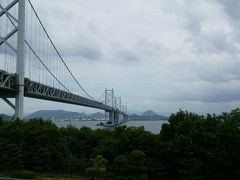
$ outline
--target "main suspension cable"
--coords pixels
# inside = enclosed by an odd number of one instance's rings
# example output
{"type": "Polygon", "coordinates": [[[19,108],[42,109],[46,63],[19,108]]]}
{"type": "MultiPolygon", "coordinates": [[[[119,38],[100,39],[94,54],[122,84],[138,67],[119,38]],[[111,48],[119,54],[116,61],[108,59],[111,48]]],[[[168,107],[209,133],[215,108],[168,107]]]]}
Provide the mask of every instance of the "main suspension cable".
{"type": "Polygon", "coordinates": [[[81,85],[75,77],[65,62],[62,57],[58,50],[54,44],[48,33],[37,13],[30,0],[28,0],[29,3],[37,18],[44,31],[51,43],[57,54],[63,63],[64,65],[65,66],[72,77],[81,89],[90,99],[94,100],[95,99],[91,97],[87,92],[81,85]]]}

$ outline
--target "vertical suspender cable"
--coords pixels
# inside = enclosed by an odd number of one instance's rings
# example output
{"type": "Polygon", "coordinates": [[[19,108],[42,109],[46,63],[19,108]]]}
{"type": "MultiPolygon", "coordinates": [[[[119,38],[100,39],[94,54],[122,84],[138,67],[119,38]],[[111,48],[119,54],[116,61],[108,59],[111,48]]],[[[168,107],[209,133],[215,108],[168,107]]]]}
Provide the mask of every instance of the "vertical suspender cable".
{"type": "Polygon", "coordinates": [[[81,85],[75,77],[65,62],[57,49],[52,40],[47,32],[38,15],[30,0],[28,0],[28,1],[36,16],[44,31],[51,43],[58,56],[61,60],[64,65],[67,69],[71,76],[80,88],[90,99],[94,100],[86,91],[81,85]]]}

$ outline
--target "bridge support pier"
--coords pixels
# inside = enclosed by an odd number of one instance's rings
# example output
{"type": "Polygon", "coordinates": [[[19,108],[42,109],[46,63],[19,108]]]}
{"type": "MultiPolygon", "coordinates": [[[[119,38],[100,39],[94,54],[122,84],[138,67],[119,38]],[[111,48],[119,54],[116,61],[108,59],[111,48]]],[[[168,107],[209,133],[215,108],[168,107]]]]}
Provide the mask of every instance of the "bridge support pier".
{"type": "Polygon", "coordinates": [[[120,113],[118,111],[114,111],[114,122],[115,124],[119,123],[120,117],[120,113]]]}
{"type": "Polygon", "coordinates": [[[110,115],[109,120],[110,122],[111,120],[112,124],[115,124],[114,111],[110,111],[109,114],[110,115]]]}
{"type": "Polygon", "coordinates": [[[116,111],[107,111],[104,113],[108,115],[106,115],[106,120],[110,121],[113,125],[114,124],[119,123],[120,117],[120,112],[116,111]]]}
{"type": "Polygon", "coordinates": [[[17,42],[17,65],[16,76],[17,90],[17,94],[15,100],[15,118],[23,119],[24,99],[24,82],[25,58],[25,13],[25,0],[19,0],[18,3],[18,23],[17,42]]]}
{"type": "Polygon", "coordinates": [[[114,123],[114,111],[105,111],[105,120],[106,120],[112,123],[113,125],[114,123]]]}

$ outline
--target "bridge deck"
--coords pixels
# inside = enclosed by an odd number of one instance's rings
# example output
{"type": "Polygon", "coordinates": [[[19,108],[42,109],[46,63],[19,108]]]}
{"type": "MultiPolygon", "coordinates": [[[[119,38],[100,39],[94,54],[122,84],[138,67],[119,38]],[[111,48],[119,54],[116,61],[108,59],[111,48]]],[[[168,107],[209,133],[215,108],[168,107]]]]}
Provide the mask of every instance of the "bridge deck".
{"type": "MultiPolygon", "coordinates": [[[[116,109],[115,109],[100,102],[89,99],[75,94],[71,93],[55,88],[29,80],[29,79],[25,78],[25,86],[24,84],[25,89],[24,96],[27,97],[53,101],[71,104],[77,105],[94,108],[103,110],[108,111],[120,111],[116,109]]],[[[0,71],[0,98],[6,97],[11,98],[11,97],[15,97],[17,91],[15,78],[15,74],[10,74],[4,71],[0,71]]],[[[120,113],[124,115],[124,114],[125,113],[121,112],[120,113]]]]}

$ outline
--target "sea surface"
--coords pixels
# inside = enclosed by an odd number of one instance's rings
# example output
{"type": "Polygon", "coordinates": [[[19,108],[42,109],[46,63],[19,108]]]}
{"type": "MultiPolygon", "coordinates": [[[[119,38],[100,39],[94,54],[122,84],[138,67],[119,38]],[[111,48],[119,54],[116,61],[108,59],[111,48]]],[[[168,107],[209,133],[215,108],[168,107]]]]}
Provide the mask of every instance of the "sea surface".
{"type": "MultiPolygon", "coordinates": [[[[149,131],[155,134],[158,134],[160,131],[162,124],[169,122],[164,120],[162,121],[151,121],[147,120],[149,121],[129,121],[123,124],[129,127],[133,126],[134,127],[139,127],[144,126],[144,129],[147,131],[149,131]]],[[[105,123],[105,121],[84,121],[70,120],[68,121],[55,121],[55,124],[59,127],[66,127],[69,125],[76,126],[74,127],[80,128],[86,126],[84,127],[89,127],[93,129],[101,128],[105,128],[101,126],[97,126],[97,124],[99,124],[101,122],[105,123]]]]}

